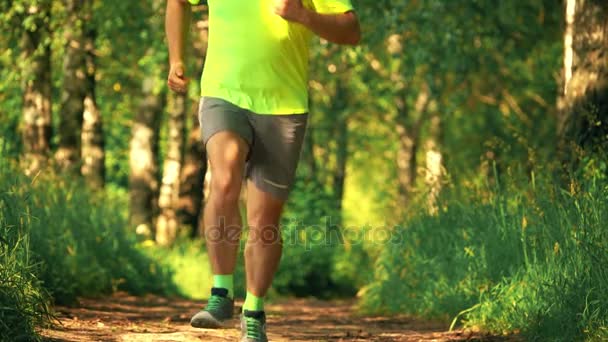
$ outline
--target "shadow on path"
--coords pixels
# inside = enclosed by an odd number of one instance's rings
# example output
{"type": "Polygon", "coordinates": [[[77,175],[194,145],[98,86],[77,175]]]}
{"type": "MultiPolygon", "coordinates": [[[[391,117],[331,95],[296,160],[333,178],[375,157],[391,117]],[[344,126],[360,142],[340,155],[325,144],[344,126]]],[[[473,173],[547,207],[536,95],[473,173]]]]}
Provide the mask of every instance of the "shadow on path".
{"type": "MultiPolygon", "coordinates": [[[[111,297],[100,299],[83,299],[77,307],[56,307],[60,325],[40,331],[46,341],[116,341],[143,342],[154,341],[158,342],[181,341],[238,341],[239,334],[238,323],[236,319],[230,323],[228,328],[218,330],[196,329],[189,326],[189,318],[203,307],[203,303],[181,299],[171,299],[154,296],[136,297],[124,294],[118,294],[111,297]]],[[[270,341],[507,341],[503,338],[483,336],[464,331],[445,332],[446,327],[440,324],[403,317],[384,317],[360,316],[355,313],[352,301],[333,301],[329,302],[310,299],[285,299],[267,306],[269,337],[270,341]]]]}

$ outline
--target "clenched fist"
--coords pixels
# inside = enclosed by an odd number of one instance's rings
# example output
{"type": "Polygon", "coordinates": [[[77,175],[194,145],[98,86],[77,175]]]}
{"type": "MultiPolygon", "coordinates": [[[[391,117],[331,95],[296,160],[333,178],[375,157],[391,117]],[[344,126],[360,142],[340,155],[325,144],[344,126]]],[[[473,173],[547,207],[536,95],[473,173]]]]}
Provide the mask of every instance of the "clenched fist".
{"type": "Polygon", "coordinates": [[[302,22],[306,13],[306,9],[303,5],[301,0],[275,0],[274,12],[286,20],[294,22],[302,22]]]}
{"type": "Polygon", "coordinates": [[[185,75],[185,71],[183,63],[176,63],[172,65],[171,64],[168,78],[167,83],[170,89],[178,93],[184,93],[187,91],[189,79],[185,75]]]}

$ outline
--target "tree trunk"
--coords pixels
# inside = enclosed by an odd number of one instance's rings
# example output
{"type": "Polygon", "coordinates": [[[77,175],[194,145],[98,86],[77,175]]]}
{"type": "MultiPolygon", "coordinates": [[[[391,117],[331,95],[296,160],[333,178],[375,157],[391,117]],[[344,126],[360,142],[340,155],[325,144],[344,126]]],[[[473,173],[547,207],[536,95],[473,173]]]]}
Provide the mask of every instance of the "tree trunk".
{"type": "Polygon", "coordinates": [[[84,101],[86,95],[87,79],[85,40],[85,25],[89,24],[92,0],[65,0],[67,16],[67,21],[64,27],[66,35],[66,41],[63,64],[63,86],[60,105],[59,130],[59,145],[55,157],[61,169],[75,172],[80,161],[81,153],[81,129],[83,121],[84,101]]]}
{"type": "MultiPolygon", "coordinates": [[[[203,191],[204,179],[207,169],[207,161],[206,152],[201,141],[200,130],[198,115],[190,115],[192,123],[185,151],[184,161],[180,177],[179,196],[177,204],[177,217],[180,225],[190,227],[191,231],[191,236],[196,236],[199,232],[198,227],[198,223],[202,213],[202,208],[204,205],[204,193],[203,191]]],[[[194,104],[192,112],[198,114],[198,105],[194,104]]]]}
{"type": "Polygon", "coordinates": [[[130,225],[135,228],[138,234],[154,238],[154,219],[158,211],[158,192],[159,188],[158,175],[158,143],[160,120],[165,104],[165,94],[155,91],[158,81],[154,74],[146,76],[143,81],[143,96],[132,126],[132,136],[130,144],[130,164],[129,187],[130,213],[130,225]]]}
{"type": "Polygon", "coordinates": [[[608,2],[596,0],[566,0],[566,28],[564,38],[564,69],[563,78],[564,82],[563,93],[558,104],[560,111],[559,129],[561,158],[565,165],[574,167],[583,153],[600,151],[605,154],[608,150],[608,140],[604,137],[608,136],[608,2]]]}
{"type": "Polygon", "coordinates": [[[186,95],[170,93],[170,106],[168,124],[168,146],[167,155],[164,161],[163,174],[159,199],[159,205],[160,213],[157,221],[156,230],[156,241],[159,245],[166,246],[172,245],[177,235],[179,224],[177,216],[177,208],[180,192],[180,176],[183,160],[184,134],[184,125],[186,113],[186,95]]]}
{"type": "MultiPolygon", "coordinates": [[[[205,198],[204,193],[204,182],[207,169],[207,163],[206,152],[201,141],[200,128],[198,117],[199,101],[198,97],[192,102],[190,118],[191,122],[185,149],[179,182],[179,197],[176,204],[177,218],[180,227],[188,227],[191,237],[197,236],[201,233],[199,227],[199,223],[202,218],[202,209],[204,205],[205,198]]],[[[195,16],[199,18],[193,25],[194,31],[192,42],[195,57],[196,55],[194,71],[198,71],[194,79],[199,79],[204,65],[208,44],[208,8],[205,6],[194,8],[193,10],[203,12],[195,16]]]]}
{"type": "Polygon", "coordinates": [[[418,138],[416,133],[411,130],[404,121],[404,118],[400,118],[396,123],[396,130],[399,138],[397,156],[397,168],[399,188],[399,192],[401,199],[400,203],[404,206],[409,205],[411,193],[414,187],[416,179],[416,172],[417,162],[416,158],[417,146],[417,142],[418,138]]]}
{"type": "Polygon", "coordinates": [[[331,112],[337,117],[336,124],[336,168],[334,172],[333,181],[334,192],[337,200],[337,208],[338,212],[341,212],[344,192],[344,186],[346,174],[346,169],[348,149],[348,119],[346,111],[347,105],[347,92],[342,85],[341,80],[337,80],[336,89],[331,112]]]}
{"type": "Polygon", "coordinates": [[[317,179],[317,163],[315,158],[314,151],[315,142],[313,132],[313,127],[311,124],[312,117],[309,117],[308,126],[306,134],[304,140],[304,144],[302,154],[302,160],[304,164],[307,168],[308,172],[306,176],[309,181],[317,179]]]}
{"type": "Polygon", "coordinates": [[[84,105],[82,133],[82,163],[81,172],[89,186],[93,189],[100,189],[104,187],[105,183],[105,148],[103,132],[102,119],[96,102],[95,87],[96,83],[95,78],[96,74],[95,53],[95,31],[88,28],[85,38],[86,83],[84,105]]]}
{"type": "Polygon", "coordinates": [[[23,88],[23,120],[22,135],[24,151],[23,166],[27,174],[33,174],[42,168],[47,163],[50,150],[50,143],[52,132],[51,120],[52,116],[51,107],[51,79],[50,46],[47,41],[49,34],[46,20],[50,15],[50,2],[39,2],[38,6],[28,6],[27,16],[33,20],[33,30],[25,30],[21,42],[23,54],[21,59],[28,62],[22,70],[23,88]]]}
{"type": "Polygon", "coordinates": [[[443,172],[443,159],[440,148],[441,134],[441,123],[440,116],[437,114],[430,119],[429,136],[425,144],[426,156],[425,180],[428,190],[427,205],[430,213],[437,213],[437,198],[441,189],[441,184],[443,172]]]}

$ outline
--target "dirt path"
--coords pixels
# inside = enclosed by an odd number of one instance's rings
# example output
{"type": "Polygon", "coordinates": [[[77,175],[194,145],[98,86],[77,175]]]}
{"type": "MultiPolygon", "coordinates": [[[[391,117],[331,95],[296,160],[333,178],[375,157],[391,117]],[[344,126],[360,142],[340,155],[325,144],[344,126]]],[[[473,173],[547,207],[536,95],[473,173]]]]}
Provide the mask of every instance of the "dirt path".
{"type": "MultiPolygon", "coordinates": [[[[230,328],[219,330],[196,329],[189,326],[189,317],[202,307],[203,303],[179,299],[169,299],[152,296],[139,297],[120,294],[101,300],[84,299],[76,308],[56,307],[61,325],[51,329],[42,330],[42,335],[49,341],[125,341],[142,342],[155,341],[159,342],[180,341],[239,341],[238,320],[234,321],[230,328]]],[[[297,299],[284,301],[267,306],[270,341],[446,341],[477,340],[498,340],[494,338],[484,338],[460,331],[451,333],[443,332],[445,326],[399,317],[359,317],[354,312],[352,302],[327,302],[305,299],[297,299]]]]}

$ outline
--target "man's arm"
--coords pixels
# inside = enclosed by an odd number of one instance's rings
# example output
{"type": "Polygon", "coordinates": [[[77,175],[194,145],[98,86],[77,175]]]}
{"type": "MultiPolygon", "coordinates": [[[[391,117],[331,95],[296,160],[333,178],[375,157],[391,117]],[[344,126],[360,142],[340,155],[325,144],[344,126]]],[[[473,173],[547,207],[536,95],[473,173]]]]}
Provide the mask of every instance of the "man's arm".
{"type": "Polygon", "coordinates": [[[188,80],[185,76],[184,57],[185,46],[187,39],[191,17],[191,9],[189,3],[185,0],[168,0],[167,3],[165,23],[165,28],[169,52],[169,56],[170,70],[167,83],[172,90],[178,92],[182,93],[187,91],[188,80]]]}
{"type": "Polygon", "coordinates": [[[358,44],[361,38],[360,26],[356,14],[352,11],[340,14],[321,14],[305,8],[300,0],[277,0],[275,7],[275,13],[287,20],[299,23],[305,26],[320,37],[334,43],[354,45],[358,44]]]}

